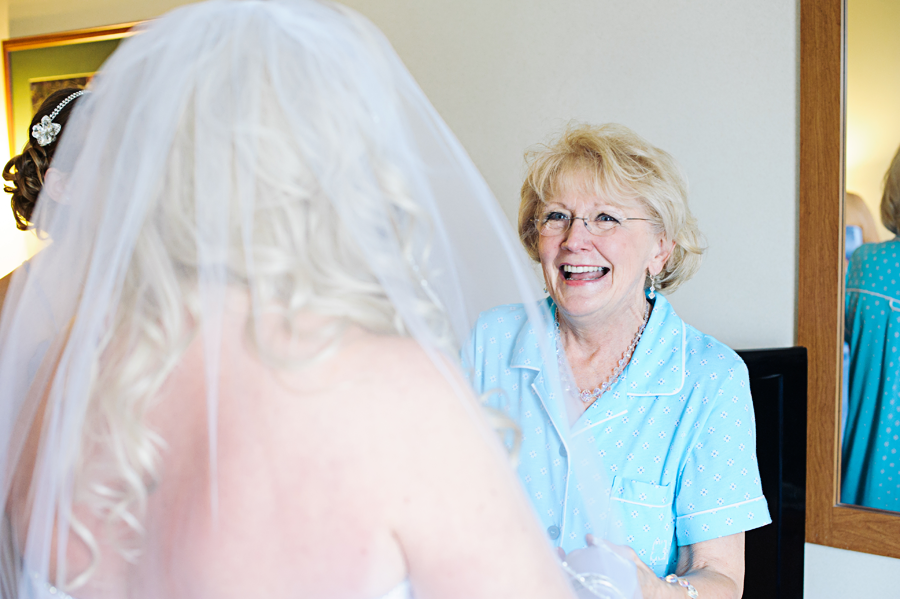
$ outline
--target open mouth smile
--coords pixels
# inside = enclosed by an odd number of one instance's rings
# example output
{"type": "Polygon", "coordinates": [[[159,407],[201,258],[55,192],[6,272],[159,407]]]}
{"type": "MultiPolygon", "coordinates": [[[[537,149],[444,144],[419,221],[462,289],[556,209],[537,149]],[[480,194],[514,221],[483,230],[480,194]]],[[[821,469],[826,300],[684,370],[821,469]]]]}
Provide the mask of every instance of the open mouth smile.
{"type": "Polygon", "coordinates": [[[564,264],[559,269],[564,279],[571,282],[582,281],[597,281],[603,278],[610,270],[608,267],[596,266],[578,266],[564,264]]]}

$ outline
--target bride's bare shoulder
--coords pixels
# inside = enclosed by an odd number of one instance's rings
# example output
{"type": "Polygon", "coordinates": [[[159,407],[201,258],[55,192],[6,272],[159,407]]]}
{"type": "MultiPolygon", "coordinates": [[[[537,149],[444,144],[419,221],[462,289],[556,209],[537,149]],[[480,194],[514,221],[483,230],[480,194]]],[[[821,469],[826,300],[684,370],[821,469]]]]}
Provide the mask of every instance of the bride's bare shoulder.
{"type": "Polygon", "coordinates": [[[461,388],[457,383],[462,382],[462,374],[455,360],[436,349],[427,352],[415,339],[407,337],[379,335],[357,331],[349,335],[341,355],[334,362],[334,367],[346,373],[352,383],[367,387],[370,393],[390,393],[392,402],[404,402],[414,397],[422,398],[423,394],[433,397],[458,394],[461,388]]]}
{"type": "MultiPolygon", "coordinates": [[[[344,359],[358,364],[363,367],[394,373],[402,372],[411,377],[422,376],[440,376],[435,369],[433,358],[415,339],[393,335],[380,335],[357,329],[348,333],[344,346],[344,359]]],[[[434,359],[441,355],[436,349],[434,359]]]]}

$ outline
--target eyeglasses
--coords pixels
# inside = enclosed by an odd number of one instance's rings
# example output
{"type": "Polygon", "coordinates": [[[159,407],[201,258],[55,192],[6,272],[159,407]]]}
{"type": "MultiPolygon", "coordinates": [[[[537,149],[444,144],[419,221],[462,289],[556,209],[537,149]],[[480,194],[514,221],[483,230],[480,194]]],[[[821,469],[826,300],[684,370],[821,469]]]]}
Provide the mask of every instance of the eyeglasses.
{"type": "Polygon", "coordinates": [[[570,216],[562,212],[550,211],[534,221],[540,235],[550,237],[566,234],[569,230],[573,220],[582,220],[588,232],[596,236],[605,236],[612,233],[626,221],[650,221],[646,218],[617,218],[603,212],[593,217],[580,217],[570,216]]]}

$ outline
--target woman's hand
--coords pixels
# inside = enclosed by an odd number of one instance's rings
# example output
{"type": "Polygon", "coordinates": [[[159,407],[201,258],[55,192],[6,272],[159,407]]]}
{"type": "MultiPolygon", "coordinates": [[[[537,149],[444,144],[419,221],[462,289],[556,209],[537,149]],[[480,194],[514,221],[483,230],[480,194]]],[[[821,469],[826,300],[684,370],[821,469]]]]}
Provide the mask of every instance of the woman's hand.
{"type": "MultiPolygon", "coordinates": [[[[678,576],[686,578],[696,589],[700,599],[740,599],[743,593],[744,567],[744,532],[680,547],[676,572],[678,576]]],[[[677,585],[668,583],[659,578],[655,574],[630,547],[607,543],[614,551],[636,564],[638,577],[644,599],[684,599],[688,596],[685,589],[677,585]]],[[[590,545],[594,539],[588,539],[590,545]]]]}
{"type": "Polygon", "coordinates": [[[566,573],[573,578],[572,582],[578,599],[592,599],[598,596],[610,596],[610,591],[615,591],[614,596],[629,599],[643,599],[640,583],[634,565],[628,556],[623,555],[610,544],[593,544],[589,538],[588,547],[575,550],[566,555],[560,547],[559,551],[566,573]]]}
{"type": "Polygon", "coordinates": [[[606,542],[609,547],[618,554],[634,563],[637,569],[637,575],[643,599],[683,599],[688,596],[682,587],[670,584],[657,577],[655,573],[645,564],[631,547],[624,545],[618,545],[606,542]]]}

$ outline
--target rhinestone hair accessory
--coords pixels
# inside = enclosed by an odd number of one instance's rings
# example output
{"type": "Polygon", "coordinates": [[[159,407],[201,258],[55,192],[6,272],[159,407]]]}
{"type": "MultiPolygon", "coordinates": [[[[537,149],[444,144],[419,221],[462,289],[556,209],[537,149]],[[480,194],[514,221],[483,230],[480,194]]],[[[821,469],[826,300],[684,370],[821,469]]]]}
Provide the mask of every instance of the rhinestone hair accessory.
{"type": "Polygon", "coordinates": [[[61,125],[53,122],[63,108],[75,99],[85,94],[87,90],[80,90],[71,94],[61,101],[51,113],[42,117],[40,122],[32,127],[32,135],[39,145],[43,147],[53,143],[57,138],[61,130],[61,125]]]}

